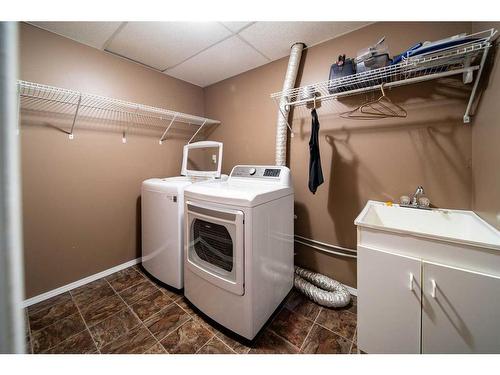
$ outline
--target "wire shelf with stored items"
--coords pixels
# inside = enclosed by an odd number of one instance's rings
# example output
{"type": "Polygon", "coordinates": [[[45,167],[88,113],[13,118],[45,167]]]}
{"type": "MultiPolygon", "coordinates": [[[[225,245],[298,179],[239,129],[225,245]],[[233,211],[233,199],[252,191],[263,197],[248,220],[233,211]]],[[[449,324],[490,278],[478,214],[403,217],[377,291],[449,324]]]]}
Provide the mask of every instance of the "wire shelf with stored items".
{"type": "Polygon", "coordinates": [[[399,63],[338,78],[271,94],[271,98],[275,100],[283,114],[293,106],[305,105],[317,101],[336,100],[344,97],[356,95],[380,89],[382,85],[387,88],[407,85],[430,80],[462,74],[464,84],[474,83],[471,94],[464,116],[464,123],[470,122],[470,113],[479,81],[488,53],[493,41],[497,35],[497,30],[492,29],[468,35],[464,38],[462,43],[410,57],[404,59],[399,63]]]}

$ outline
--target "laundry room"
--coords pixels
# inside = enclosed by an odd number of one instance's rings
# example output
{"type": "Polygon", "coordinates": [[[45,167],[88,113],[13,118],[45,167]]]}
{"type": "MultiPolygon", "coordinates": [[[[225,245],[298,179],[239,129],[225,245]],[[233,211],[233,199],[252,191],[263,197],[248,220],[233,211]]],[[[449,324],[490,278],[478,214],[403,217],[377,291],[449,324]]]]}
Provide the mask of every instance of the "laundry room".
{"type": "Polygon", "coordinates": [[[422,362],[427,354],[500,354],[500,305],[496,302],[500,285],[500,134],[499,117],[500,73],[498,51],[500,21],[477,17],[397,19],[374,17],[318,20],[296,15],[274,20],[242,15],[155,18],[109,17],[115,21],[88,18],[19,16],[0,21],[2,77],[2,171],[3,248],[9,249],[0,263],[2,354],[78,354],[91,358],[101,354],[197,354],[261,355],[286,354],[330,354],[326,358],[371,358],[357,354],[420,354],[422,362]]]}

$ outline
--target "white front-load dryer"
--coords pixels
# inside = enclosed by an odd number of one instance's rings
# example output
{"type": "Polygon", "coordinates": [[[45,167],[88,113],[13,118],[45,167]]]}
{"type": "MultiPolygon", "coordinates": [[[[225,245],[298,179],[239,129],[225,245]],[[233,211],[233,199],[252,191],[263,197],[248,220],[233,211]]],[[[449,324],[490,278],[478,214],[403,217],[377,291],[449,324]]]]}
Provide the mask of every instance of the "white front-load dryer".
{"type": "Polygon", "coordinates": [[[166,178],[153,178],[143,181],[141,191],[142,261],[142,265],[149,274],[158,280],[177,289],[183,288],[184,197],[184,189],[188,186],[201,182],[224,180],[226,176],[221,176],[222,142],[203,141],[189,144],[184,146],[181,172],[182,176],[166,178]]]}
{"type": "Polygon", "coordinates": [[[250,340],[256,335],[293,287],[294,264],[293,237],[293,192],[289,168],[277,166],[235,166],[226,182],[192,184],[185,188],[185,202],[184,295],[191,303],[208,316],[228,329],[250,340]]]}

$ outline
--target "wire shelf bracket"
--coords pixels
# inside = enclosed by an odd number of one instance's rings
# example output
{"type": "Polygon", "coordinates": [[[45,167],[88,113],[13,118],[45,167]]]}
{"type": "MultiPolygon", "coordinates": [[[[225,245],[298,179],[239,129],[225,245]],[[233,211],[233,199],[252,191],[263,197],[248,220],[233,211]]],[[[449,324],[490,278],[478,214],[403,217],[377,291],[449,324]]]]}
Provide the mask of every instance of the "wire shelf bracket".
{"type": "Polygon", "coordinates": [[[72,140],[74,139],[74,129],[76,124],[77,116],[78,118],[78,113],[80,108],[82,95],[80,93],[79,97],[72,123],[71,129],[69,135],[69,139],[72,140]]]}
{"type": "Polygon", "coordinates": [[[481,60],[476,79],[473,85],[472,91],[469,99],[463,119],[464,124],[465,123],[470,123],[470,113],[475,97],[480,80],[483,70],[487,57],[490,47],[491,46],[487,46],[484,51],[482,55],[481,60]]]}
{"type": "Polygon", "coordinates": [[[171,120],[168,126],[160,138],[159,142],[160,146],[162,144],[167,133],[171,127],[173,123],[174,123],[177,116],[175,114],[174,116],[171,120]]]}
{"type": "Polygon", "coordinates": [[[207,122],[208,121],[204,121],[202,124],[193,135],[188,142],[189,145],[192,141],[205,125],[207,122]]]}
{"type": "Polygon", "coordinates": [[[178,123],[198,126],[195,136],[205,125],[219,125],[220,121],[161,108],[121,100],[107,97],[84,93],[77,91],[20,80],[16,83],[18,87],[19,114],[24,109],[37,108],[42,107],[46,110],[53,112],[61,112],[65,108],[64,114],[68,114],[68,108],[75,108],[72,117],[71,127],[68,133],[70,139],[74,139],[74,133],[78,120],[82,118],[89,119],[105,119],[127,124],[126,129],[122,131],[122,142],[127,143],[126,134],[132,125],[148,128],[161,129],[162,135],[159,140],[159,145],[163,142],[174,123],[178,123]],[[168,126],[164,128],[167,120],[168,126]]]}
{"type": "Polygon", "coordinates": [[[490,29],[484,31],[468,35],[461,44],[417,56],[406,58],[400,63],[335,79],[274,93],[269,96],[276,102],[282,115],[282,108],[287,111],[293,106],[301,106],[317,101],[337,100],[341,98],[379,90],[383,84],[386,88],[401,86],[462,74],[462,80],[465,85],[474,82],[463,119],[464,123],[470,123],[470,115],[484,66],[493,41],[497,36],[497,30],[490,29]],[[474,79],[474,71],[478,72],[474,79]]]}

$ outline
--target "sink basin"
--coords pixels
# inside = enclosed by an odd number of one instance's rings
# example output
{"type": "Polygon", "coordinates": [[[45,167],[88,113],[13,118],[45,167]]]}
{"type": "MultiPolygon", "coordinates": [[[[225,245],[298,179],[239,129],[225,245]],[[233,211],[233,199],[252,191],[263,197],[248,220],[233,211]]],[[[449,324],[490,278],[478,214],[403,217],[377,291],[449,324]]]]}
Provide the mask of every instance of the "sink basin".
{"type": "Polygon", "coordinates": [[[402,207],[396,204],[389,206],[384,203],[375,201],[369,201],[355,220],[355,224],[359,227],[370,228],[428,238],[486,248],[500,250],[500,232],[483,220],[472,211],[444,209],[436,209],[426,210],[402,207]]]}

